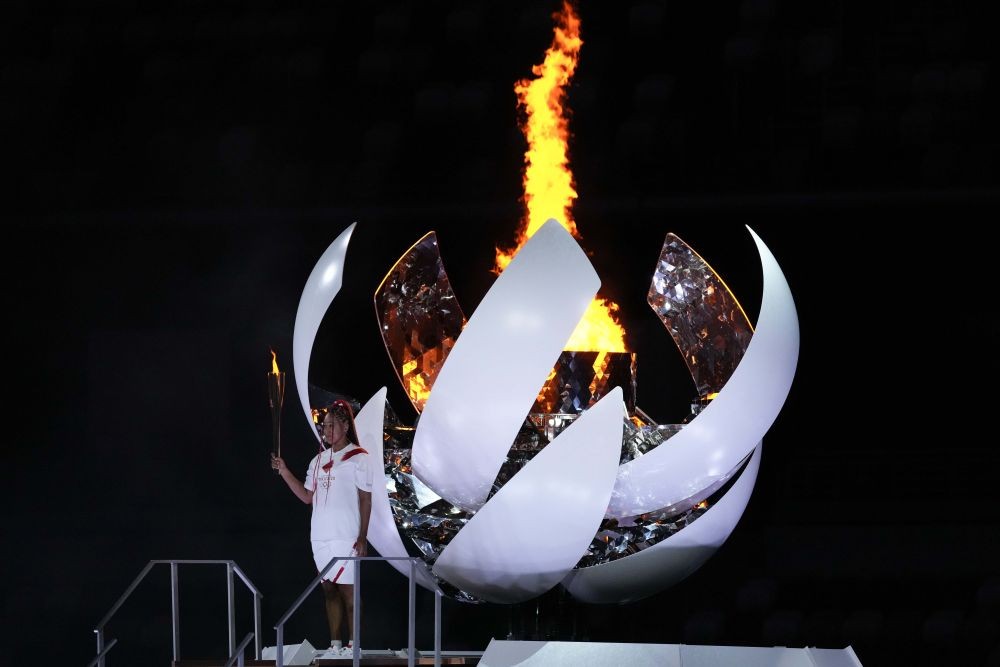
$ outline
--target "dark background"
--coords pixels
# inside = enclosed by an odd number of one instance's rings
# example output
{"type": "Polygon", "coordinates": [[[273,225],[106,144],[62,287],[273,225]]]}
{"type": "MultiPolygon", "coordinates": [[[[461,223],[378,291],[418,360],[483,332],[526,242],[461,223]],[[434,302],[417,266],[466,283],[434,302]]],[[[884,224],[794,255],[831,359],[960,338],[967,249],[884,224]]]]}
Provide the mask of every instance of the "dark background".
{"type": "MultiPolygon", "coordinates": [[[[310,379],[364,400],[385,383],[396,411],[413,419],[378,338],[370,298],[386,269],[423,232],[437,229],[447,269],[467,314],[491,285],[492,247],[510,242],[518,219],[523,142],[517,127],[513,82],[528,75],[550,42],[554,2],[372,4],[366,8],[321,2],[107,3],[14,3],[2,21],[0,130],[4,156],[5,457],[2,664],[22,664],[56,654],[83,665],[93,654],[93,627],[146,562],[154,558],[234,558],[264,592],[264,625],[269,628],[311,579],[307,512],[269,471],[270,426],[265,381],[271,345],[290,372],[292,325],[302,285],[322,251],[350,223],[357,220],[343,290],[319,334],[310,379]]],[[[864,664],[1000,664],[1000,519],[994,410],[998,339],[990,226],[998,216],[997,85],[984,2],[865,3],[746,0],[700,7],[677,2],[580,3],[585,46],[570,97],[578,225],[608,294],[618,302],[639,360],[639,405],[663,422],[683,417],[693,391],[668,336],[644,301],[664,233],[675,231],[713,264],[755,318],[760,296],[759,262],[743,223],[753,226],[781,262],[799,307],[802,347],[795,385],[767,439],[757,488],[741,524],[717,555],[682,584],[627,607],[576,605],[556,592],[524,605],[468,607],[445,601],[444,648],[482,650],[491,637],[762,645],[854,646],[864,664]]],[[[109,664],[168,664],[170,644],[167,574],[156,571],[108,628],[120,641],[109,664]]],[[[183,654],[192,658],[225,653],[224,577],[220,568],[181,570],[183,654]]],[[[405,580],[375,565],[366,574],[365,647],[405,645],[405,580]]],[[[291,390],[285,411],[287,459],[301,470],[314,445],[291,390]]],[[[325,624],[318,596],[292,620],[286,638],[325,643],[325,624]]],[[[420,595],[420,646],[430,647],[430,596],[420,595]]],[[[249,629],[247,597],[240,593],[241,636],[249,629]]]]}

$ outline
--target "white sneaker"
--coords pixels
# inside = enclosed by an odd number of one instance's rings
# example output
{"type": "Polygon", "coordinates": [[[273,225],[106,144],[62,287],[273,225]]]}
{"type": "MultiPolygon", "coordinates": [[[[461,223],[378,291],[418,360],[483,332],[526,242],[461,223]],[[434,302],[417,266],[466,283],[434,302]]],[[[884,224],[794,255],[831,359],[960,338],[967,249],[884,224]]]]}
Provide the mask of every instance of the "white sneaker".
{"type": "Polygon", "coordinates": [[[318,649],[316,657],[321,658],[332,658],[339,657],[341,653],[341,640],[335,640],[331,642],[329,647],[325,649],[318,649]]]}
{"type": "Polygon", "coordinates": [[[345,645],[340,651],[340,657],[353,657],[354,649],[352,644],[345,645]]]}

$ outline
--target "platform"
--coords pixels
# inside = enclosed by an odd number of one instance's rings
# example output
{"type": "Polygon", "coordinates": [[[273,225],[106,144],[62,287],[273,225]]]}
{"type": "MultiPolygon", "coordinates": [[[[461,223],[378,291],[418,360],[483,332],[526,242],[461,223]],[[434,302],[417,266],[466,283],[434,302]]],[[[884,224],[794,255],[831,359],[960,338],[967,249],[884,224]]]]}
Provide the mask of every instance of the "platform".
{"type": "MultiPolygon", "coordinates": [[[[400,657],[388,650],[362,651],[361,665],[365,667],[406,667],[409,660],[405,657],[400,657]]],[[[484,652],[442,651],[440,665],[478,665],[484,652]]],[[[192,659],[171,662],[171,667],[223,667],[225,660],[192,659]]],[[[317,657],[307,664],[323,667],[345,666],[354,664],[351,656],[333,658],[317,657]]],[[[435,665],[434,651],[419,652],[414,663],[418,665],[435,665]]],[[[276,660],[255,660],[249,659],[245,661],[245,667],[273,667],[276,660]]]]}

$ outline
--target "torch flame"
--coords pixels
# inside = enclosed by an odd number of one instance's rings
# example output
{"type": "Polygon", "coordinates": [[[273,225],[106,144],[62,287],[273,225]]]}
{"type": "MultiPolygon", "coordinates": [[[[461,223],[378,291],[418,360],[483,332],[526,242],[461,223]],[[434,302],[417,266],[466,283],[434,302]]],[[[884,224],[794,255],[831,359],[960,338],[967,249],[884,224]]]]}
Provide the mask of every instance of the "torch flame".
{"type": "Polygon", "coordinates": [[[270,351],[272,355],[272,373],[277,374],[280,372],[278,367],[276,355],[275,351],[272,348],[270,351]]]}
{"type": "MultiPolygon", "coordinates": [[[[580,238],[572,213],[572,205],[577,196],[568,157],[568,110],[566,106],[566,89],[576,69],[582,44],[579,17],[568,0],[564,0],[562,9],[553,15],[556,24],[552,43],[546,52],[543,63],[532,68],[535,78],[518,81],[515,85],[519,108],[524,114],[520,126],[529,146],[525,154],[525,170],[523,178],[525,213],[517,233],[516,247],[508,250],[497,248],[495,271],[500,274],[529,238],[550,218],[556,218],[576,239],[580,238]]],[[[610,300],[595,298],[566,346],[566,350],[618,352],[626,351],[623,329],[614,318],[619,306],[610,300]]]]}

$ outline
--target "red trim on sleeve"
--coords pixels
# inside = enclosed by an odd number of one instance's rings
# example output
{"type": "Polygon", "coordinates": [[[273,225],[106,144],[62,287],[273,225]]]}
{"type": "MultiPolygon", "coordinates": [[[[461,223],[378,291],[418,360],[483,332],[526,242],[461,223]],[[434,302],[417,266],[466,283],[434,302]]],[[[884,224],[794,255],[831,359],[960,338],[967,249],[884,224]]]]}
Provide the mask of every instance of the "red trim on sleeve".
{"type": "Polygon", "coordinates": [[[342,461],[346,461],[356,455],[361,454],[369,454],[364,448],[359,447],[347,453],[343,456],[342,461]]]}

